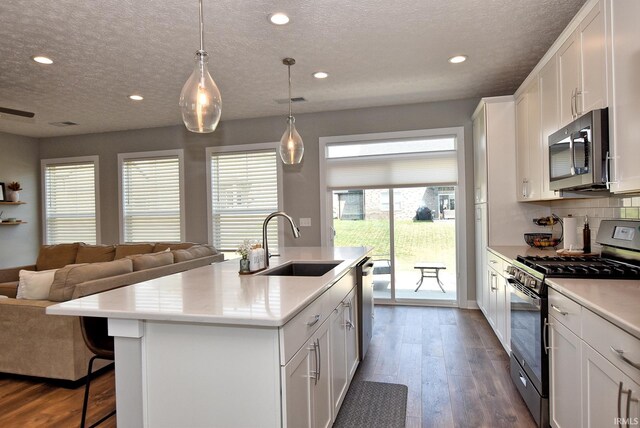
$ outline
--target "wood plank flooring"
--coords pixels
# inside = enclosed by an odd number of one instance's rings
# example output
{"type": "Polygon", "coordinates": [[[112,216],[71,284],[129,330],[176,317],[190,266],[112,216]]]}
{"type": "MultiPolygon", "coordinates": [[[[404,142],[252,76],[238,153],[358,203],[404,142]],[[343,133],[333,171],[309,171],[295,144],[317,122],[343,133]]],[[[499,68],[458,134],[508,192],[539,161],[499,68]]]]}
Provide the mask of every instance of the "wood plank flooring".
{"type": "Polygon", "coordinates": [[[358,369],[355,379],[404,384],[408,386],[407,427],[536,427],[535,423],[509,377],[509,358],[480,311],[429,307],[376,306],[374,335],[367,356],[358,369]]]}
{"type": "MultiPolygon", "coordinates": [[[[374,335],[367,358],[361,363],[355,379],[406,384],[409,388],[407,410],[407,427],[536,427],[534,422],[510,378],[508,357],[480,311],[425,307],[376,306],[374,335]]],[[[0,375],[0,427],[79,427],[84,388],[68,389],[45,383],[0,375]]],[[[92,384],[88,420],[89,424],[110,411],[115,404],[113,370],[96,378],[92,384]]],[[[112,417],[100,426],[106,428],[116,427],[116,418],[112,417]]]]}

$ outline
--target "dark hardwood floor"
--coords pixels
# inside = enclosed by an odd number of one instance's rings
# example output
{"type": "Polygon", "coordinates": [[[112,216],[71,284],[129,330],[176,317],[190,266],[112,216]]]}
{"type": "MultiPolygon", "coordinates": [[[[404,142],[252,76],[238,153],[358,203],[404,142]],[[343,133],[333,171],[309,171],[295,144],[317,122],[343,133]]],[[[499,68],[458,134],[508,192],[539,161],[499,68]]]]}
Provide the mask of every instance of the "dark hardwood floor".
{"type": "MultiPolygon", "coordinates": [[[[534,422],[509,377],[508,357],[480,311],[441,308],[376,306],[374,336],[367,357],[361,364],[355,379],[406,384],[409,389],[407,409],[407,427],[535,427],[534,422]]],[[[0,427],[79,427],[84,388],[68,389],[45,383],[0,375],[0,427]]],[[[88,423],[95,421],[114,407],[114,377],[111,369],[92,381],[88,423]]],[[[100,426],[106,428],[116,427],[116,419],[112,417],[100,426]]]]}
{"type": "Polygon", "coordinates": [[[535,427],[535,423],[509,376],[509,358],[480,311],[429,307],[376,306],[374,336],[367,356],[358,369],[355,379],[404,384],[408,386],[407,427],[535,427]]]}

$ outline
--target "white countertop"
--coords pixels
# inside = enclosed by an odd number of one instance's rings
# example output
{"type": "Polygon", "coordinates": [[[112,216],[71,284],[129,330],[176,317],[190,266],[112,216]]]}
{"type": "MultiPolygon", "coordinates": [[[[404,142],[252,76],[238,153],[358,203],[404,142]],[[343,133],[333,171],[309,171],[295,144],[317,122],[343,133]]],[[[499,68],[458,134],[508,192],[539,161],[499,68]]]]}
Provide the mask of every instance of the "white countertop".
{"type": "Polygon", "coordinates": [[[631,334],[640,339],[640,280],[610,280],[588,279],[568,279],[552,278],[547,280],[549,286],[631,334]]]}
{"type": "Polygon", "coordinates": [[[290,261],[344,261],[321,277],[298,277],[251,275],[238,275],[239,261],[235,259],[202,267],[90,296],[65,302],[47,307],[47,314],[89,316],[111,318],[153,320],[275,327],[283,325],[327,289],[339,278],[373,249],[366,247],[327,248],[323,247],[293,247],[281,249],[281,256],[271,258],[270,269],[290,261]]]}

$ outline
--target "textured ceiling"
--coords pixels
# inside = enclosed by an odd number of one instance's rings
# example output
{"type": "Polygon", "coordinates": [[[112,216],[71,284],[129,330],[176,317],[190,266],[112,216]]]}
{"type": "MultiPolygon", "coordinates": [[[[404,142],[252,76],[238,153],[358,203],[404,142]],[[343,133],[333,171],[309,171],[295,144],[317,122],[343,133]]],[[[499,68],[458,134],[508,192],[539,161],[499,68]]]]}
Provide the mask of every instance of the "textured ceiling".
{"type": "MultiPolygon", "coordinates": [[[[298,62],[292,69],[293,96],[304,96],[309,102],[294,105],[294,113],[312,112],[508,94],[512,94],[586,0],[321,0],[204,0],[205,48],[210,53],[210,70],[221,91],[223,100],[222,120],[286,114],[286,106],[273,101],[287,97],[287,75],[281,59],[290,55],[298,62]],[[267,22],[267,14],[283,10],[292,18],[289,25],[278,27],[267,22]],[[448,64],[447,57],[461,53],[470,56],[468,61],[459,65],[448,64]],[[323,81],[312,78],[312,71],[326,70],[331,76],[323,81]]],[[[197,0],[1,0],[0,5],[0,106],[36,112],[34,120],[0,116],[0,131],[36,137],[90,133],[181,124],[178,102],[181,87],[192,71],[192,59],[199,42],[197,0]],[[45,67],[30,60],[32,55],[49,55],[56,63],[45,67]],[[80,125],[61,129],[48,123],[73,120],[80,125]],[[136,103],[127,98],[132,93],[141,93],[146,99],[136,103]]]]}

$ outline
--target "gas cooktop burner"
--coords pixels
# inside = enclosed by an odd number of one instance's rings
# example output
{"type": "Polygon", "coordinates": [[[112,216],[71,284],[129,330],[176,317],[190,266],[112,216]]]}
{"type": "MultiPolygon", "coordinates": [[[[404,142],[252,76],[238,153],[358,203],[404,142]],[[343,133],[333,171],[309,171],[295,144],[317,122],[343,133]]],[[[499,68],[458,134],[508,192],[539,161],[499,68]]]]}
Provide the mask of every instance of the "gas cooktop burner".
{"type": "Polygon", "coordinates": [[[628,279],[640,278],[640,267],[630,265],[610,260],[597,257],[580,257],[570,256],[566,257],[550,256],[518,256],[516,260],[542,274],[546,277],[566,277],[589,278],[628,279]]]}

